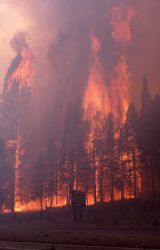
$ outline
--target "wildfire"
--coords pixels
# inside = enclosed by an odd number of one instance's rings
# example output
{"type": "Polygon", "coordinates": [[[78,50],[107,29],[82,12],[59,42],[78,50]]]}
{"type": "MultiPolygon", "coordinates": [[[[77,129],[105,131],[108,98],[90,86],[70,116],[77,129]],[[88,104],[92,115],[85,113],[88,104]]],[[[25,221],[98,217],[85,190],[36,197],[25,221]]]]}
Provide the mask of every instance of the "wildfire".
{"type": "Polygon", "coordinates": [[[84,96],[83,100],[84,118],[85,120],[89,120],[91,122],[91,126],[93,130],[97,127],[97,125],[101,123],[109,112],[110,110],[110,102],[105,84],[105,78],[101,63],[99,59],[99,55],[98,54],[101,49],[100,45],[100,41],[93,34],[91,35],[92,55],[93,63],[92,63],[89,76],[86,90],[84,96]]]}
{"type": "MultiPolygon", "coordinates": [[[[15,211],[18,212],[24,212],[35,211],[39,211],[41,208],[41,206],[39,198],[33,200],[31,200],[27,202],[25,202],[17,201],[15,207],[15,211]]],[[[56,202],[56,198],[57,197],[53,196],[53,201],[54,199],[53,206],[54,207],[62,207],[66,205],[67,205],[66,197],[60,197],[62,198],[58,199],[58,202],[56,202]]],[[[43,198],[42,203],[43,210],[44,209],[50,208],[50,205],[49,207],[45,198],[43,198]]]]}
{"type": "MultiPolygon", "coordinates": [[[[131,24],[132,20],[135,15],[135,9],[131,6],[126,5],[122,4],[112,5],[110,12],[110,22],[112,30],[111,36],[118,46],[120,46],[120,50],[121,52],[116,65],[114,65],[111,72],[104,72],[99,55],[101,51],[101,41],[92,33],[90,37],[91,42],[92,56],[92,61],[89,75],[86,89],[84,95],[83,100],[84,120],[87,120],[90,124],[91,129],[88,136],[88,140],[86,146],[87,150],[93,151],[93,138],[96,137],[96,133],[97,129],[103,130],[104,121],[109,113],[112,113],[115,121],[125,122],[126,117],[126,113],[129,105],[130,99],[129,91],[130,77],[129,68],[127,62],[126,48],[132,43],[132,39],[131,24]],[[108,80],[106,82],[106,75],[111,76],[108,80]]],[[[99,187],[98,179],[100,174],[100,170],[99,161],[97,155],[95,161],[95,166],[93,166],[95,178],[96,199],[99,200],[99,198],[97,194],[99,187]]],[[[88,196],[88,204],[94,204],[93,194],[88,196]]],[[[120,196],[117,190],[113,190],[116,195],[115,199],[119,199],[120,196]]],[[[105,200],[107,200],[106,193],[105,195],[105,200]]],[[[127,192],[125,196],[127,199],[127,192]]],[[[93,192],[90,190],[91,194],[93,192]]]]}
{"type": "Polygon", "coordinates": [[[115,78],[112,79],[111,95],[112,97],[111,101],[112,103],[112,111],[115,117],[120,120],[121,118],[123,122],[124,121],[126,116],[127,108],[128,110],[129,100],[129,88],[130,74],[128,68],[127,61],[124,55],[121,55],[119,61],[117,65],[115,66],[114,71],[115,78]],[[116,92],[117,94],[117,95],[115,94],[116,92]]]}
{"type": "MultiPolygon", "coordinates": [[[[113,114],[114,118],[122,119],[124,121],[126,112],[128,107],[129,99],[129,87],[130,75],[128,67],[125,53],[124,48],[131,45],[132,41],[131,24],[132,20],[135,15],[135,9],[131,6],[127,6],[123,4],[112,5],[110,16],[110,21],[112,29],[111,35],[113,39],[117,44],[121,46],[122,51],[117,64],[113,67],[112,74],[112,79],[106,84],[106,76],[107,72],[104,72],[101,62],[99,58],[99,53],[101,50],[101,43],[97,37],[92,34],[90,36],[92,52],[92,60],[90,72],[86,89],[83,100],[84,119],[90,121],[92,129],[94,129],[102,124],[102,122],[110,112],[113,114]]],[[[110,72],[107,74],[110,75],[110,72]]]]}
{"type": "MultiPolygon", "coordinates": [[[[111,36],[116,46],[120,49],[120,53],[116,58],[116,62],[112,67],[110,72],[105,72],[100,55],[103,51],[100,38],[93,33],[90,34],[91,59],[88,78],[82,102],[82,106],[84,113],[82,118],[90,124],[90,130],[88,133],[88,140],[86,144],[87,152],[94,153],[94,140],[97,135],[97,130],[100,131],[98,139],[104,139],[103,130],[106,119],[109,113],[113,114],[114,121],[124,122],[130,99],[129,93],[130,75],[127,57],[126,48],[132,44],[132,35],[131,24],[136,12],[132,6],[121,4],[116,4],[111,7],[109,16],[111,29],[111,36]]],[[[68,203],[65,193],[65,188],[62,188],[63,194],[53,192],[54,195],[42,193],[48,197],[40,197],[24,202],[21,198],[21,191],[19,183],[21,178],[20,169],[21,163],[23,136],[20,127],[19,121],[23,119],[22,117],[14,117],[16,121],[13,138],[7,142],[8,147],[14,148],[15,157],[14,168],[15,177],[14,182],[14,205],[15,211],[20,212],[35,211],[52,206],[64,206],[68,203]]],[[[33,55],[31,50],[24,41],[22,35],[22,48],[18,49],[16,58],[12,66],[9,70],[6,79],[4,89],[4,96],[13,92],[17,91],[12,103],[16,103],[15,109],[18,107],[17,103],[21,105],[24,101],[20,99],[24,89],[32,89],[33,69],[33,55]]],[[[94,171],[94,186],[88,188],[87,199],[87,205],[91,205],[95,203],[95,201],[101,201],[100,192],[101,187],[100,185],[101,171],[106,171],[100,168],[107,168],[106,166],[102,166],[102,160],[100,160],[100,156],[92,156],[94,159],[91,167],[94,171]]],[[[115,199],[120,199],[120,194],[115,187],[115,199]]],[[[107,192],[102,195],[105,201],[109,201],[109,196],[107,192]]],[[[78,186],[75,179],[74,184],[74,188],[78,186]]],[[[129,198],[127,191],[126,191],[125,198],[129,198]]],[[[104,175],[108,175],[107,170],[105,173],[104,175]]],[[[74,166],[76,172],[77,165],[74,166]]],[[[20,114],[15,112],[17,116],[20,114]]],[[[104,183],[102,185],[104,189],[104,183]]]]}
{"type": "Polygon", "coordinates": [[[130,74],[128,68],[126,57],[122,54],[117,64],[113,69],[112,78],[111,82],[106,86],[105,81],[105,75],[102,68],[100,61],[98,57],[98,53],[100,46],[97,51],[97,39],[92,36],[92,45],[94,42],[94,46],[92,46],[93,60],[93,64],[91,68],[87,86],[86,90],[84,94],[83,103],[84,115],[84,119],[90,121],[92,129],[95,130],[98,126],[100,127],[107,116],[111,111],[115,119],[123,120],[124,121],[127,109],[128,109],[129,97],[129,88],[130,74]]]}
{"type": "MultiPolygon", "coordinates": [[[[33,61],[33,57],[31,49],[27,46],[26,42],[21,45],[20,41],[20,48],[17,52],[17,56],[13,61],[8,71],[5,81],[4,90],[3,92],[4,102],[9,103],[10,98],[14,98],[12,100],[14,107],[12,107],[14,111],[13,116],[15,113],[14,122],[14,130],[12,135],[9,135],[9,139],[6,144],[13,149],[14,155],[14,164],[13,162],[14,168],[14,211],[21,211],[21,204],[23,208],[23,204],[21,202],[21,192],[19,183],[21,178],[19,168],[21,165],[21,156],[24,152],[23,153],[22,146],[23,136],[21,133],[20,120],[22,120],[20,109],[23,109],[23,90],[28,89],[30,93],[33,74],[33,67],[32,63],[33,61]]],[[[19,41],[15,40],[17,46],[19,41]]]]}
{"type": "Polygon", "coordinates": [[[7,92],[11,92],[10,91],[15,82],[18,83],[19,87],[19,91],[20,90],[25,87],[30,89],[31,85],[33,74],[32,66],[33,56],[31,51],[30,48],[25,48],[22,52],[20,56],[21,56],[21,60],[19,65],[18,66],[9,76],[7,80],[6,89],[7,87],[7,92]]]}
{"type": "Polygon", "coordinates": [[[21,155],[21,138],[18,134],[17,136],[17,140],[15,142],[15,148],[16,146],[15,151],[15,192],[14,196],[15,202],[14,200],[15,207],[15,211],[19,210],[18,209],[18,205],[20,196],[20,192],[19,181],[20,181],[19,168],[21,164],[20,153],[21,155]]]}
{"type": "Polygon", "coordinates": [[[32,200],[28,202],[23,203],[23,202],[18,201],[16,202],[15,211],[18,212],[23,212],[36,211],[40,210],[40,203],[39,199],[35,199],[37,200],[32,200]]]}
{"type": "MultiPolygon", "coordinates": [[[[83,99],[83,103],[82,105],[84,112],[83,118],[90,123],[90,131],[88,137],[89,138],[86,146],[88,151],[93,145],[92,141],[96,133],[96,129],[102,129],[108,114],[112,113],[115,120],[123,121],[124,122],[129,103],[129,91],[130,77],[129,68],[127,62],[127,57],[125,48],[132,44],[132,40],[131,23],[133,18],[135,15],[135,9],[131,6],[125,6],[122,4],[112,5],[110,16],[110,22],[112,29],[111,36],[120,48],[121,52],[116,64],[113,67],[111,72],[105,72],[100,57],[100,52],[102,52],[101,44],[101,40],[93,33],[90,34],[91,51],[91,61],[87,84],[83,99]],[[107,74],[109,77],[106,79],[107,74]]],[[[31,63],[32,54],[29,49],[25,49],[22,56],[23,58],[19,66],[12,74],[9,80],[8,89],[10,89],[10,83],[17,79],[20,84],[20,89],[24,86],[29,87],[31,86],[32,72],[32,67],[31,63]]],[[[41,208],[39,198],[25,203],[17,201],[15,207],[16,211],[23,211],[38,210],[41,208]]],[[[99,184],[100,167],[98,157],[95,158],[95,170],[96,194],[96,199],[100,201],[99,192],[100,187],[99,184]]],[[[53,196],[53,206],[63,206],[67,204],[66,197],[58,197],[53,196]]],[[[88,206],[94,203],[92,191],[90,188],[88,196],[88,206]]],[[[43,208],[51,204],[43,197],[43,208]]],[[[116,199],[119,199],[120,195],[117,190],[114,190],[116,199]]],[[[104,195],[106,201],[108,198],[105,193],[104,195]]],[[[21,148],[18,148],[17,154],[20,149],[21,148]]],[[[16,190],[17,194],[20,190],[16,190]]],[[[17,165],[18,164],[18,157],[17,160],[17,165]]],[[[125,196],[127,197],[127,192],[125,196]]]]}

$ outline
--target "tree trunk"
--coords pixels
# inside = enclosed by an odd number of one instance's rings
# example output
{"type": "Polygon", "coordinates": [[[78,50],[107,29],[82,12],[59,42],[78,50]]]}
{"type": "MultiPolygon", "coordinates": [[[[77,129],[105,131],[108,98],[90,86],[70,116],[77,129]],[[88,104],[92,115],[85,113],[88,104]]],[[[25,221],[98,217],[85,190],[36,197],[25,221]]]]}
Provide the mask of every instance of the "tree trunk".
{"type": "Polygon", "coordinates": [[[151,172],[151,183],[152,187],[151,185],[152,190],[152,194],[155,194],[155,189],[156,191],[155,186],[155,176],[154,169],[152,169],[151,172]]]}
{"type": "Polygon", "coordinates": [[[51,178],[50,189],[50,207],[53,207],[53,186],[54,188],[53,181],[53,174],[51,174],[51,178]]]}
{"type": "Polygon", "coordinates": [[[43,210],[43,192],[41,187],[40,198],[40,207],[42,213],[43,210]]]}
{"type": "Polygon", "coordinates": [[[104,189],[103,191],[104,185],[103,186],[104,180],[104,175],[103,166],[101,166],[99,172],[99,192],[100,202],[103,202],[104,200],[104,189]]]}
{"type": "Polygon", "coordinates": [[[136,200],[137,196],[137,183],[136,168],[136,159],[135,150],[135,146],[133,145],[132,155],[133,169],[133,184],[134,188],[133,186],[134,190],[134,197],[136,200]]]}
{"type": "Polygon", "coordinates": [[[95,153],[93,148],[93,173],[94,171],[93,176],[93,187],[94,199],[94,203],[95,205],[97,201],[96,198],[96,168],[95,157],[95,153]]]}
{"type": "Polygon", "coordinates": [[[91,154],[92,166],[93,180],[93,185],[92,183],[93,187],[93,201],[95,205],[97,201],[96,195],[96,191],[97,187],[96,182],[96,161],[95,146],[95,140],[93,137],[92,144],[92,149],[91,154]]]}

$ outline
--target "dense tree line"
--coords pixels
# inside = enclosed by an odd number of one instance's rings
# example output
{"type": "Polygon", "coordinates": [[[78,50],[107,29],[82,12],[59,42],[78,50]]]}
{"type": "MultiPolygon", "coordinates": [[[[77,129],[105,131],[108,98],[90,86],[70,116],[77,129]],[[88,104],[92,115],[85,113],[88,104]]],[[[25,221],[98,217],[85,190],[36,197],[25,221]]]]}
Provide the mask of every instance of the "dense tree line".
{"type": "MultiPolygon", "coordinates": [[[[42,175],[46,180],[42,179],[40,174],[31,182],[38,183],[42,180],[42,189],[39,195],[40,199],[44,196],[51,201],[48,205],[61,204],[56,201],[65,200],[68,205],[70,202],[70,194],[71,190],[76,189],[86,191],[87,195],[88,204],[118,199],[135,199],[142,195],[157,194],[160,190],[160,157],[159,153],[160,147],[160,140],[159,136],[160,132],[160,96],[156,94],[155,98],[151,98],[148,88],[148,81],[144,75],[141,97],[141,107],[138,111],[133,103],[130,103],[124,122],[114,121],[114,114],[109,114],[101,127],[97,128],[94,133],[90,133],[90,124],[83,121],[83,111],[78,112],[75,108],[70,110],[66,117],[68,117],[64,124],[64,132],[61,141],[54,142],[52,147],[48,147],[50,151],[48,156],[45,160],[52,159],[48,165],[52,166],[52,170],[48,172],[48,168],[45,168],[46,173],[42,175]],[[45,188],[50,188],[50,191],[45,188]]],[[[42,161],[40,159],[39,164],[40,167],[42,161]]],[[[33,172],[35,171],[34,164],[33,166],[33,172]]]]}
{"type": "Polygon", "coordinates": [[[25,129],[27,114],[27,109],[29,113],[30,90],[23,89],[17,99],[16,83],[9,93],[3,96],[1,108],[1,122],[5,124],[6,130],[11,125],[10,134],[7,134],[8,141],[6,142],[6,134],[0,141],[0,205],[2,212],[5,208],[14,211],[15,199],[18,199],[23,205],[31,200],[39,200],[40,208],[56,206],[57,205],[70,204],[70,194],[73,189],[85,191],[87,194],[87,200],[88,204],[95,204],[99,202],[111,201],[119,199],[135,199],[143,195],[155,195],[160,192],[160,96],[158,95],[152,98],[149,92],[147,79],[144,75],[141,97],[141,106],[139,111],[132,102],[128,108],[125,121],[118,121],[114,119],[114,114],[110,113],[102,123],[100,127],[98,127],[91,132],[90,123],[83,120],[83,111],[79,105],[70,108],[64,119],[64,125],[63,132],[59,138],[50,135],[45,150],[36,156],[36,160],[28,159],[25,152],[26,142],[22,140],[25,129]],[[16,149],[6,144],[17,141],[17,125],[21,135],[21,149],[19,153],[19,159],[20,161],[18,171],[19,177],[17,187],[20,193],[15,194],[15,159],[14,154],[16,149]]]}

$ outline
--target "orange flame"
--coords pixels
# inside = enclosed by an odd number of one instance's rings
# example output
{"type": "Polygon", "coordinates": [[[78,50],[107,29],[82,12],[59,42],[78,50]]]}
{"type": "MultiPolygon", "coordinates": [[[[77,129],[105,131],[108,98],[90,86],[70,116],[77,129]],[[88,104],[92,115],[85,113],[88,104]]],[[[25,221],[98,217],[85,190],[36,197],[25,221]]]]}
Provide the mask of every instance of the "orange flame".
{"type": "Polygon", "coordinates": [[[114,77],[108,85],[105,84],[105,75],[103,71],[101,63],[98,57],[98,53],[100,49],[99,42],[97,38],[92,35],[91,37],[93,58],[93,63],[90,72],[87,87],[83,99],[84,119],[90,121],[93,130],[102,124],[108,113],[112,112],[114,117],[120,120],[124,120],[128,108],[129,98],[129,84],[130,76],[127,63],[126,57],[122,54],[117,65],[113,69],[113,75],[114,77]]]}
{"type": "MultiPolygon", "coordinates": [[[[91,39],[92,57],[92,62],[90,72],[86,89],[84,95],[83,100],[84,120],[88,120],[91,126],[91,130],[89,133],[87,144],[87,150],[92,149],[92,140],[95,135],[97,129],[102,129],[105,119],[109,113],[112,113],[115,120],[124,122],[126,118],[126,114],[130,100],[129,91],[130,75],[128,66],[127,62],[127,58],[125,54],[125,47],[131,45],[132,41],[131,24],[132,20],[135,15],[135,9],[131,6],[127,6],[123,4],[112,5],[110,16],[110,21],[112,29],[111,35],[115,42],[119,44],[121,47],[122,52],[117,63],[112,70],[108,75],[112,75],[111,79],[106,85],[106,76],[107,72],[104,72],[99,56],[99,52],[101,51],[101,44],[98,38],[91,34],[90,39],[91,39]]],[[[98,184],[97,175],[99,174],[100,168],[97,157],[96,162],[95,176],[96,182],[96,192],[97,194],[98,184]]],[[[88,194],[88,204],[93,204],[93,194],[88,194]]],[[[119,199],[120,196],[117,190],[114,190],[116,199],[119,199]]],[[[109,200],[106,194],[105,195],[105,200],[109,200]]],[[[96,199],[99,199],[98,195],[96,199]]],[[[127,197],[127,193],[125,196],[127,197]]]]}
{"type": "Polygon", "coordinates": [[[35,199],[37,200],[32,200],[28,202],[24,203],[20,201],[17,201],[15,207],[15,211],[18,212],[23,212],[36,211],[40,210],[40,203],[39,199],[35,199]]]}
{"type": "Polygon", "coordinates": [[[112,111],[115,117],[120,120],[121,118],[123,122],[124,121],[126,116],[127,108],[128,110],[129,100],[129,86],[130,76],[128,68],[127,61],[124,55],[121,55],[118,63],[115,67],[114,70],[115,78],[112,79],[111,95],[112,97],[111,102],[112,100],[112,111]]]}
{"type": "MultiPolygon", "coordinates": [[[[21,53],[21,55],[20,53],[21,58],[20,62],[16,69],[7,76],[6,83],[4,87],[4,97],[5,99],[5,94],[12,93],[13,89],[16,83],[16,89],[18,94],[13,98],[21,98],[21,91],[25,88],[31,89],[31,85],[33,74],[32,66],[33,56],[31,51],[29,47],[25,47],[21,53]]],[[[14,184],[15,182],[14,199],[14,207],[15,211],[20,211],[20,195],[21,191],[19,185],[20,177],[21,179],[19,168],[21,164],[21,161],[20,156],[23,154],[21,146],[21,140],[23,140],[22,136],[20,132],[19,123],[19,119],[20,118],[16,117],[15,132],[15,138],[7,142],[7,146],[13,148],[15,153],[14,172],[15,170],[14,184]]],[[[15,100],[18,101],[19,103],[19,100],[15,100]]],[[[15,108],[17,108],[16,105],[15,108]]],[[[21,104],[21,99],[20,102],[21,104]]]]}
{"type": "Polygon", "coordinates": [[[33,74],[32,66],[33,56],[31,51],[29,48],[25,48],[21,54],[22,58],[22,59],[19,66],[17,68],[13,73],[11,73],[7,81],[7,91],[8,93],[11,89],[15,81],[16,82],[19,84],[19,89],[21,89],[24,87],[31,87],[31,85],[33,74]]]}
{"type": "MultiPolygon", "coordinates": [[[[103,68],[99,55],[101,51],[101,41],[92,33],[90,36],[92,56],[92,61],[87,84],[83,99],[84,120],[90,121],[91,127],[90,135],[93,136],[97,128],[102,128],[104,122],[108,114],[112,112],[115,119],[118,119],[124,121],[129,101],[129,86],[130,76],[125,53],[121,53],[119,60],[109,75],[112,75],[111,81],[106,84],[106,73],[103,68]]],[[[111,9],[110,22],[112,27],[112,31],[111,35],[115,42],[122,46],[122,50],[125,46],[129,46],[132,42],[131,24],[132,20],[135,15],[135,9],[131,6],[128,7],[123,4],[118,5],[113,5],[111,9]]],[[[14,72],[11,73],[7,80],[6,88],[8,93],[10,92],[15,81],[19,84],[19,91],[24,88],[30,88],[33,76],[32,65],[33,56],[31,51],[29,48],[25,48],[21,55],[22,59],[19,65],[14,72]]],[[[18,169],[21,164],[20,160],[21,148],[21,136],[17,134],[17,138],[14,142],[16,148],[15,153],[15,211],[31,211],[40,210],[40,201],[38,198],[24,203],[19,199],[20,190],[19,189],[19,178],[20,178],[18,169]]],[[[63,206],[67,204],[66,197],[59,197],[57,203],[55,200],[55,196],[53,196],[53,206],[63,206]]],[[[93,195],[89,191],[87,195],[88,201],[88,206],[94,203],[93,195]]],[[[96,171],[99,172],[98,159],[96,161],[96,171]]],[[[43,207],[48,205],[46,199],[43,199],[43,207]]],[[[115,191],[116,199],[119,199],[119,194],[115,191]]],[[[90,147],[91,140],[89,141],[87,147],[90,147]]],[[[96,183],[98,178],[98,173],[96,173],[96,183]]],[[[98,191],[98,184],[96,184],[97,188],[98,191]]]]}
{"type": "Polygon", "coordinates": [[[91,126],[93,130],[97,127],[97,125],[101,123],[109,112],[110,110],[110,102],[105,84],[105,78],[101,63],[98,56],[98,52],[100,51],[100,42],[92,33],[91,37],[92,51],[92,55],[93,61],[88,80],[87,88],[86,89],[83,100],[84,118],[85,120],[89,120],[91,122],[91,126]],[[98,118],[97,120],[97,116],[98,114],[98,118]]]}
{"type": "MultiPolygon", "coordinates": [[[[36,198],[38,199],[31,200],[27,202],[16,201],[15,210],[17,212],[24,212],[35,211],[39,211],[41,209],[40,200],[40,199],[36,198]]],[[[64,198],[63,196],[58,199],[58,202],[56,202],[56,198],[57,197],[53,196],[53,201],[54,199],[53,206],[54,207],[62,207],[67,205],[67,201],[65,196],[64,198]]],[[[50,207],[50,205],[49,207],[45,198],[43,198],[42,203],[43,209],[51,208],[50,207]]]]}

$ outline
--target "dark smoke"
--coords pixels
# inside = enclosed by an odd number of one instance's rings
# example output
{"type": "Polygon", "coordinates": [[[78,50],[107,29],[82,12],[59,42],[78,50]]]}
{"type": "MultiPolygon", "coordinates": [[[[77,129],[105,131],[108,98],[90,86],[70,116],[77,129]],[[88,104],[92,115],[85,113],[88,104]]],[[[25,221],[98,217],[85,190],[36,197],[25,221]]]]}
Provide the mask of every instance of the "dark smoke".
{"type": "Polygon", "coordinates": [[[10,44],[13,50],[19,54],[23,51],[23,49],[27,48],[28,47],[27,40],[27,34],[24,32],[20,32],[16,33],[14,37],[11,39],[10,44]]]}

